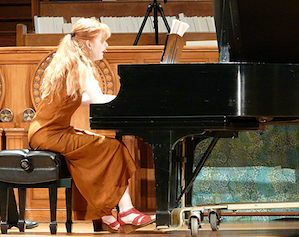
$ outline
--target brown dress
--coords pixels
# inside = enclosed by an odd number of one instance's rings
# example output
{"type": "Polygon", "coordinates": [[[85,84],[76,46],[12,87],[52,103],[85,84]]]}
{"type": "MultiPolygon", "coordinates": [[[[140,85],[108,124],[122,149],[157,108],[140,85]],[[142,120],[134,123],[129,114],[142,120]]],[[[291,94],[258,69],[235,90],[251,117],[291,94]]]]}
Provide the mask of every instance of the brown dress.
{"type": "Polygon", "coordinates": [[[70,124],[71,117],[75,111],[81,104],[81,95],[76,101],[67,96],[65,88],[60,92],[61,97],[56,96],[52,103],[46,100],[41,101],[29,129],[28,135],[30,146],[34,149],[58,151],[65,157],[68,167],[73,179],[75,186],[73,193],[74,198],[73,203],[74,214],[76,219],[98,219],[107,214],[115,207],[124,193],[128,184],[128,180],[133,174],[136,169],[135,164],[130,154],[124,144],[115,139],[99,135],[88,134],[75,130],[70,124]]]}

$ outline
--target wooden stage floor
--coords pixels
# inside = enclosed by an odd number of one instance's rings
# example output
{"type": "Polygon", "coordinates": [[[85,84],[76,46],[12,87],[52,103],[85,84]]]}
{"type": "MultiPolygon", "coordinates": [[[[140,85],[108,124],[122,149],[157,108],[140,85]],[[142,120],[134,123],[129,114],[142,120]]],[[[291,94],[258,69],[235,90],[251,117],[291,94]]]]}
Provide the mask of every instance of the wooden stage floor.
{"type": "MultiPolygon", "coordinates": [[[[208,222],[204,224],[203,228],[199,229],[199,237],[265,237],[299,237],[299,223],[298,219],[291,220],[293,221],[287,220],[263,222],[224,222],[220,224],[219,231],[212,231],[208,222]]],[[[93,232],[93,228],[91,222],[75,222],[73,226],[73,234],[67,234],[63,223],[58,223],[58,231],[56,235],[51,235],[49,231],[48,223],[40,223],[39,227],[30,230],[26,230],[25,233],[20,233],[17,228],[9,229],[6,236],[33,236],[37,237],[42,236],[76,236],[80,237],[89,236],[111,236],[115,237],[124,236],[131,237],[129,236],[151,237],[155,236],[168,237],[174,236],[187,237],[191,236],[190,231],[185,227],[173,232],[163,233],[161,231],[155,230],[155,226],[154,224],[127,235],[123,234],[113,234],[106,232],[93,232]]]]}

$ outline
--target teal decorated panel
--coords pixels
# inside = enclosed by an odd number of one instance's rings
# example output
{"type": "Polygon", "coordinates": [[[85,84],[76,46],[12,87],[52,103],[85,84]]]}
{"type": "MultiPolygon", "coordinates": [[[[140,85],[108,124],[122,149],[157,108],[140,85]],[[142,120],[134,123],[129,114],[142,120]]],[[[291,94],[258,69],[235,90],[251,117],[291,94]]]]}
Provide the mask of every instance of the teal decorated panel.
{"type": "MultiPolygon", "coordinates": [[[[261,132],[256,131],[244,132],[239,133],[238,138],[232,139],[228,138],[220,139],[214,149],[202,170],[194,183],[193,190],[193,205],[202,204],[227,203],[258,202],[272,202],[299,201],[298,177],[299,157],[299,126],[292,125],[266,126],[265,131],[261,132]]],[[[195,157],[195,163],[196,165],[211,140],[207,139],[196,146],[195,157]]],[[[267,209],[258,211],[298,211],[299,209],[267,209]]],[[[271,217],[237,217],[240,219],[263,219],[271,217]]]]}

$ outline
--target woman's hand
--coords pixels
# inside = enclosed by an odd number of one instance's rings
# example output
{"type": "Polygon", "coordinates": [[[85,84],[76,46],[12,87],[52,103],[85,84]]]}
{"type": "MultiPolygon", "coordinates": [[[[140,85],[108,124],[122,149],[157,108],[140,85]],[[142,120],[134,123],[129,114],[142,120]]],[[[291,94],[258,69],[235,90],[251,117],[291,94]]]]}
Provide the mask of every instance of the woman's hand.
{"type": "Polygon", "coordinates": [[[82,96],[82,101],[84,104],[97,103],[104,104],[102,103],[107,103],[113,100],[117,96],[113,95],[103,94],[103,93],[97,81],[94,77],[92,74],[92,76],[89,80],[87,77],[85,84],[86,88],[85,91],[82,96]]]}

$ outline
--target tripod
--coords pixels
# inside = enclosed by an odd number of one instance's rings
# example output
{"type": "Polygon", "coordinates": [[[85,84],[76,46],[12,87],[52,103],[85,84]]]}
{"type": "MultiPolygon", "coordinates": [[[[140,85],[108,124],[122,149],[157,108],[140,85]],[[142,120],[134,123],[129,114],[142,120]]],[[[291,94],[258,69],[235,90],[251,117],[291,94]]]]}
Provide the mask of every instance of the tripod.
{"type": "Polygon", "coordinates": [[[157,3],[157,0],[154,0],[154,2],[148,5],[148,8],[145,16],[138,33],[135,40],[134,45],[137,45],[138,42],[143,30],[150,13],[152,12],[152,9],[154,9],[154,20],[155,38],[155,44],[158,45],[158,12],[160,13],[165,25],[169,34],[170,30],[170,28],[168,23],[165,17],[161,4],[157,3]]]}

